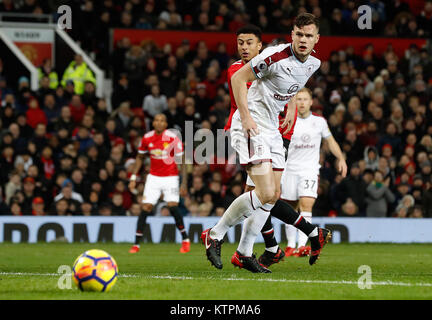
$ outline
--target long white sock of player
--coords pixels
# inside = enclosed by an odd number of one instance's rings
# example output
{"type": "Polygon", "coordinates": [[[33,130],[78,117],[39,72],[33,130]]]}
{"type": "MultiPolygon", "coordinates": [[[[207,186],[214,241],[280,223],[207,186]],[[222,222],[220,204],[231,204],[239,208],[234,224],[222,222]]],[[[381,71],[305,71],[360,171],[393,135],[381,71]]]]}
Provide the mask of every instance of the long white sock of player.
{"type": "Polygon", "coordinates": [[[286,224],[285,227],[286,234],[287,240],[287,246],[293,248],[297,247],[296,246],[297,228],[291,225],[286,224]]]}
{"type": "MultiPolygon", "coordinates": [[[[305,246],[308,240],[308,236],[301,231],[299,229],[299,232],[298,247],[305,246]]],[[[312,213],[310,212],[301,212],[301,214],[304,218],[304,219],[310,223],[312,223],[312,213]]]]}
{"type": "Polygon", "coordinates": [[[256,238],[261,231],[267,219],[270,214],[270,210],[273,208],[274,204],[264,204],[262,207],[254,211],[243,223],[243,227],[239,245],[237,249],[241,255],[251,257],[253,252],[253,246],[255,242],[256,238]]]}
{"type": "Polygon", "coordinates": [[[243,194],[236,198],[232,203],[227,209],[224,214],[218,222],[210,231],[210,237],[218,240],[222,240],[229,228],[237,224],[245,219],[250,216],[252,212],[262,207],[262,204],[258,198],[254,190],[243,194]]]}

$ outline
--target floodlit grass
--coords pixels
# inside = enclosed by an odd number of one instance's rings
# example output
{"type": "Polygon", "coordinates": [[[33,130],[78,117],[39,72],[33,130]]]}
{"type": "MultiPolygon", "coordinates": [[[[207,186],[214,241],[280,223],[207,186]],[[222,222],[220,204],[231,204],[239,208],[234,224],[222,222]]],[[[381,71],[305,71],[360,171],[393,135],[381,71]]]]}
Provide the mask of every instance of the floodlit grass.
{"type": "MultiPolygon", "coordinates": [[[[131,244],[61,244],[57,243],[21,244],[2,243],[0,247],[0,299],[73,299],[104,299],[129,300],[134,299],[157,300],[235,300],[346,299],[432,299],[432,245],[420,244],[330,244],[326,246],[318,263],[311,267],[308,263],[308,258],[287,258],[279,264],[271,266],[272,274],[253,274],[244,270],[234,269],[229,260],[237,247],[232,244],[223,244],[222,251],[224,267],[221,271],[216,269],[206,260],[204,247],[199,244],[192,244],[190,254],[179,254],[180,245],[176,244],[143,244],[139,253],[133,255],[128,253],[131,244]],[[56,273],[60,265],[71,265],[76,257],[86,250],[98,248],[107,251],[116,259],[119,267],[119,279],[110,292],[100,293],[80,292],[72,283],[72,289],[59,289],[58,284],[61,275],[56,273]],[[371,267],[372,289],[360,289],[356,283],[362,275],[357,271],[362,264],[371,267]]],[[[255,251],[260,255],[265,247],[261,244],[256,244],[255,251]]]]}

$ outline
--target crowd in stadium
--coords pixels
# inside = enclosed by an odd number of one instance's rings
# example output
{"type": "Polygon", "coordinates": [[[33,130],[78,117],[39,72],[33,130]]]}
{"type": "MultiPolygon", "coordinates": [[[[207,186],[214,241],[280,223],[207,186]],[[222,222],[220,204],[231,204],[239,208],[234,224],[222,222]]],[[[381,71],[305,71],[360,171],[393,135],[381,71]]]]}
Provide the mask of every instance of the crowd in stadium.
{"type": "MultiPolygon", "coordinates": [[[[206,128],[213,131],[224,126],[231,105],[226,80],[226,70],[237,58],[226,54],[226,44],[220,44],[216,52],[209,51],[204,40],[193,46],[186,40],[174,51],[169,44],[160,48],[150,41],[134,46],[126,37],[118,42],[113,52],[107,57],[108,35],[105,31],[109,27],[156,29],[171,29],[233,32],[247,22],[255,22],[266,32],[290,32],[293,17],[302,10],[321,16],[321,34],[351,34],[349,26],[355,16],[357,1],[264,1],[255,1],[217,1],[201,1],[199,7],[192,1],[161,1],[141,0],[120,1],[104,0],[97,8],[92,1],[73,2],[77,7],[79,26],[92,32],[80,33],[82,47],[95,53],[99,64],[113,75],[114,87],[110,101],[113,111],[108,113],[107,100],[96,97],[94,76],[78,54],[71,63],[79,65],[81,82],[70,80],[75,77],[67,71],[59,75],[48,60],[40,69],[40,88],[35,92],[30,89],[28,77],[22,76],[16,84],[8,82],[0,56],[0,98],[1,102],[0,141],[0,214],[15,215],[140,215],[143,183],[138,184],[138,192],[134,195],[127,188],[139,142],[143,134],[151,129],[151,120],[158,113],[165,113],[170,127],[185,133],[185,121],[193,120],[195,130],[206,128]],[[267,23],[278,18],[279,23],[267,23]]],[[[324,61],[308,86],[314,93],[313,111],[325,117],[334,136],[346,155],[350,174],[344,179],[335,171],[334,160],[323,144],[318,198],[313,211],[313,216],[432,217],[432,61],[427,49],[411,45],[402,57],[398,57],[390,46],[383,55],[376,55],[372,44],[360,55],[355,54],[352,47],[332,53],[328,61],[324,61]]],[[[180,206],[184,215],[198,216],[221,215],[233,200],[243,192],[245,173],[239,166],[209,165],[190,165],[188,169],[188,194],[183,194],[180,206]]],[[[417,16],[410,12],[407,2],[400,2],[390,10],[382,1],[368,1],[374,9],[374,22],[381,27],[373,35],[426,37],[432,25],[432,1],[427,1],[417,16]]],[[[14,8],[14,1],[2,0],[0,11],[51,12],[38,1],[26,0],[24,7],[14,8]]],[[[170,215],[163,203],[156,210],[158,215],[170,215]]]]}

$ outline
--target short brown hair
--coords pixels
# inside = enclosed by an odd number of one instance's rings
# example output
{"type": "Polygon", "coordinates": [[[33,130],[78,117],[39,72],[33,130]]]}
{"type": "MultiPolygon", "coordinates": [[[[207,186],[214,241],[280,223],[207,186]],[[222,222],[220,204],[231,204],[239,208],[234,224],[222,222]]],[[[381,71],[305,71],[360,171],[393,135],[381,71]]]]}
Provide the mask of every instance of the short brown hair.
{"type": "Polygon", "coordinates": [[[313,94],[311,90],[309,88],[305,87],[304,87],[298,91],[297,94],[301,92],[305,92],[309,94],[311,99],[313,98],[313,94]]]}
{"type": "Polygon", "coordinates": [[[314,15],[309,13],[301,13],[295,18],[294,22],[294,26],[296,26],[299,28],[300,28],[307,25],[314,24],[319,31],[319,22],[318,18],[314,15]]]}

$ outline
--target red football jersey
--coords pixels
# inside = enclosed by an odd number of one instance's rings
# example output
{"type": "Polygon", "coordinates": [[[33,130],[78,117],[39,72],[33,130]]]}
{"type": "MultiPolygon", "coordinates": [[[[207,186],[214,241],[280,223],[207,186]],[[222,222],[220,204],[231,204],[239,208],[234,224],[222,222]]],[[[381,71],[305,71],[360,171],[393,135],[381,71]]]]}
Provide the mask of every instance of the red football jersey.
{"type": "Polygon", "coordinates": [[[296,123],[297,117],[297,106],[296,108],[294,122],[289,132],[285,135],[283,135],[283,133],[286,129],[286,126],[285,128],[281,128],[282,123],[283,124],[285,117],[286,113],[287,105],[285,105],[284,112],[284,114],[279,115],[279,130],[285,140],[286,139],[291,140],[292,134],[293,136],[294,128],[296,123]]]}
{"type": "Polygon", "coordinates": [[[162,134],[158,134],[153,130],[144,135],[138,148],[138,152],[141,154],[145,154],[148,152],[150,155],[150,174],[157,176],[175,176],[179,174],[178,168],[175,160],[175,156],[181,156],[183,153],[183,142],[172,132],[166,129],[162,134]]]}
{"type": "MultiPolygon", "coordinates": [[[[227,74],[228,80],[228,84],[231,101],[231,108],[229,118],[224,128],[225,131],[230,129],[233,115],[237,109],[237,108],[233,93],[232,91],[231,80],[232,75],[236,72],[242,67],[244,66],[243,60],[239,60],[235,62],[228,68],[228,76],[227,74]]],[[[250,86],[251,86],[252,82],[248,82],[247,85],[248,90],[250,86]]]]}
{"type": "MultiPolygon", "coordinates": [[[[228,68],[228,84],[231,101],[231,108],[229,118],[224,128],[225,131],[230,129],[233,115],[237,109],[237,108],[233,93],[232,91],[231,80],[232,75],[242,67],[244,66],[244,62],[241,60],[239,60],[235,62],[228,68]]],[[[290,140],[293,133],[295,124],[297,117],[297,109],[296,107],[296,111],[294,123],[289,132],[285,135],[283,135],[284,130],[286,129],[279,128],[280,131],[283,136],[283,138],[290,140]]],[[[283,123],[284,117],[279,116],[280,124],[280,125],[283,123]]],[[[247,89],[251,86],[252,82],[248,82],[247,85],[247,89]]],[[[285,108],[284,113],[286,113],[286,105],[285,108]]]]}

